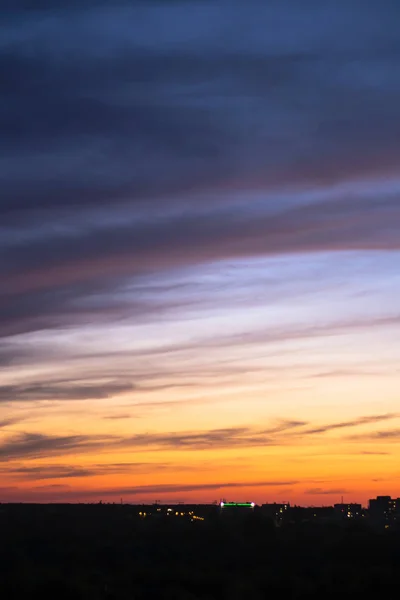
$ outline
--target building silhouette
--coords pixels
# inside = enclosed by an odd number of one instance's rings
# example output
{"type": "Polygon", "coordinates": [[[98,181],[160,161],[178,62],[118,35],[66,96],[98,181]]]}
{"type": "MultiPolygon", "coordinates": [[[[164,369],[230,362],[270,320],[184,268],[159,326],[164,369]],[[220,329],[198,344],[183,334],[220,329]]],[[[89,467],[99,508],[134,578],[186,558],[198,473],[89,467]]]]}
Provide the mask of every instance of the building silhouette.
{"type": "Polygon", "coordinates": [[[394,524],[396,521],[400,521],[400,498],[392,499],[391,496],[378,496],[374,499],[369,499],[369,514],[371,521],[378,525],[389,526],[394,524]]]}
{"type": "Polygon", "coordinates": [[[334,505],[334,510],[336,518],[345,519],[357,519],[363,516],[363,512],[361,504],[355,503],[339,503],[334,505]]]}

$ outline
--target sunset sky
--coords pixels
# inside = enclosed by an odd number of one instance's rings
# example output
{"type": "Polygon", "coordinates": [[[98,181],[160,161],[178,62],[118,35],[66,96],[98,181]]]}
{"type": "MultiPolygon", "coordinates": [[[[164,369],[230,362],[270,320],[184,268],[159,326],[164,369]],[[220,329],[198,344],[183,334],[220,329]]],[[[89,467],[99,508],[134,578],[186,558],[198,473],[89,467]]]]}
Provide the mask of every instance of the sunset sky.
{"type": "Polygon", "coordinates": [[[366,500],[378,494],[400,495],[400,8],[398,0],[321,0],[171,1],[12,0],[1,16],[0,189],[0,501],[181,501],[248,500],[260,503],[283,500],[307,505],[366,500]]]}

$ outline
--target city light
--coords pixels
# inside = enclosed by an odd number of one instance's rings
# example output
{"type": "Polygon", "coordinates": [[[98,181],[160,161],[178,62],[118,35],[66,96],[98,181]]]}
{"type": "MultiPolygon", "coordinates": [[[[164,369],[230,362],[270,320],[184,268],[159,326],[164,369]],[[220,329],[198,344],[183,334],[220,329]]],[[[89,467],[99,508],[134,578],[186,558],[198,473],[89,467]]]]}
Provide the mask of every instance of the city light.
{"type": "Polygon", "coordinates": [[[232,507],[238,507],[253,508],[255,507],[255,503],[254,502],[248,503],[249,502],[244,503],[226,502],[221,502],[220,504],[221,508],[232,507]]]}

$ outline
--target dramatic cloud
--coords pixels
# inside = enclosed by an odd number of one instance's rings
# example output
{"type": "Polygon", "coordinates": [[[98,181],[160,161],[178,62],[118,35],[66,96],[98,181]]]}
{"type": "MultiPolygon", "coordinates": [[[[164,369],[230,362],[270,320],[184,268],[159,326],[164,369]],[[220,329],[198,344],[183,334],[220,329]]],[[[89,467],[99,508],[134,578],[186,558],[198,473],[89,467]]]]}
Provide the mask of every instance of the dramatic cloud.
{"type": "MultiPolygon", "coordinates": [[[[227,258],[281,253],[364,248],[399,249],[397,226],[400,222],[399,181],[384,182],[383,174],[397,175],[398,126],[397,109],[400,98],[396,67],[400,47],[395,27],[397,8],[387,0],[379,11],[377,2],[362,7],[352,29],[347,28],[349,15],[358,13],[342,1],[333,9],[298,5],[295,1],[264,4],[253,0],[246,12],[238,2],[227,8],[224,2],[106,4],[96,3],[51,5],[51,9],[6,12],[0,55],[6,93],[2,108],[2,145],[0,151],[3,191],[0,203],[2,272],[8,286],[1,300],[0,331],[10,334],[98,318],[114,317],[122,310],[121,299],[111,294],[125,279],[168,268],[227,258]],[[376,30],[377,13],[386,26],[376,30]]],[[[131,315],[153,310],[147,304],[131,302],[131,315]]]]}
{"type": "MultiPolygon", "coordinates": [[[[396,445],[398,430],[369,432],[376,424],[398,418],[400,255],[400,151],[399,3],[389,0],[319,2],[291,0],[231,0],[146,1],[44,0],[39,3],[7,0],[0,18],[0,68],[3,83],[0,110],[0,460],[8,466],[32,467],[31,460],[76,455],[57,471],[60,478],[85,477],[102,471],[77,465],[80,455],[118,453],[139,456],[148,452],[175,453],[177,465],[185,451],[212,453],[217,463],[227,450],[249,449],[260,471],[264,447],[275,447],[277,464],[285,459],[285,446],[331,443],[330,431],[345,443],[347,428],[365,427],[363,435],[351,437],[358,456],[379,440],[396,445]]],[[[27,470],[8,475],[32,481],[36,472],[27,470]]]]}

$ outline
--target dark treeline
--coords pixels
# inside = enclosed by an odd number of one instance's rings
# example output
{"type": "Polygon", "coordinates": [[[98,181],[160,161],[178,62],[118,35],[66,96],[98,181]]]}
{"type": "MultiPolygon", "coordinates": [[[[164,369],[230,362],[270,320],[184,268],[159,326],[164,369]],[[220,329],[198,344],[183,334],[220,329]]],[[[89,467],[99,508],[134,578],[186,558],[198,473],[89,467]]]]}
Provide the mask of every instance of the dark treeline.
{"type": "Polygon", "coordinates": [[[364,520],[348,523],[298,521],[285,523],[277,528],[272,520],[258,512],[225,519],[217,510],[205,509],[201,518],[193,519],[193,514],[163,514],[158,518],[144,518],[137,507],[126,505],[0,505],[0,598],[7,600],[36,598],[44,600],[116,599],[127,600],[228,600],[360,598],[378,595],[386,600],[400,598],[400,532],[396,529],[376,531],[364,520]]]}

